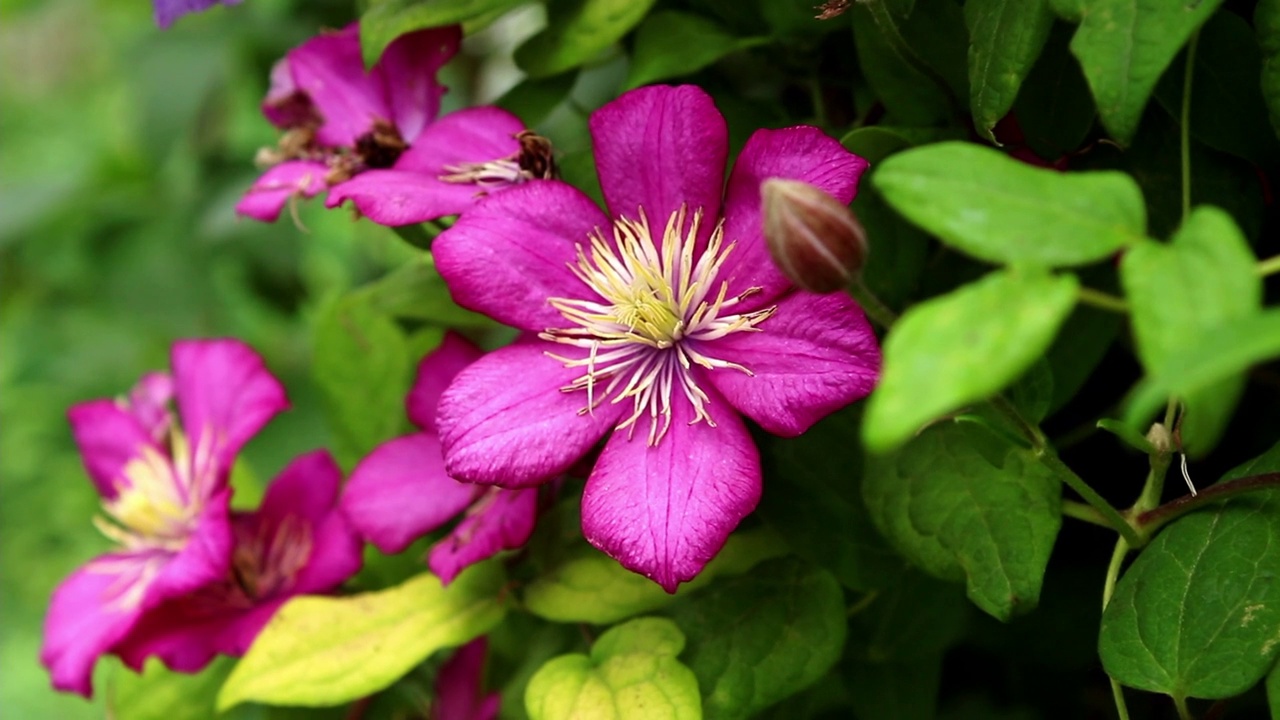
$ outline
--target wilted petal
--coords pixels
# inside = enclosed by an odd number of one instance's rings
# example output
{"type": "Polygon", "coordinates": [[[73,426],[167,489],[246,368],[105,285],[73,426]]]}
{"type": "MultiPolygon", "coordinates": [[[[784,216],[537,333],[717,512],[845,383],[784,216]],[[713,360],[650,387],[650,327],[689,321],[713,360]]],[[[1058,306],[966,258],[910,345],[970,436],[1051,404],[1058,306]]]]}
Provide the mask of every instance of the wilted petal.
{"type": "Polygon", "coordinates": [[[526,331],[535,332],[564,325],[565,319],[546,302],[551,297],[584,297],[591,292],[569,269],[576,260],[577,245],[588,245],[588,235],[597,227],[607,232],[612,224],[584,193],[556,180],[522,184],[492,195],[475,206],[435,240],[432,249],[439,273],[446,281],[457,304],[526,331]]]}
{"type": "Polygon", "coordinates": [[[361,135],[371,130],[375,120],[392,120],[392,113],[384,98],[383,84],[365,71],[359,40],[358,24],[353,23],[339,31],[320,35],[289,52],[287,58],[296,87],[307,95],[323,121],[316,133],[316,140],[322,145],[333,147],[351,147],[361,135]]]}
{"type": "Polygon", "coordinates": [[[396,553],[405,549],[412,541],[444,524],[468,507],[480,490],[473,485],[458,482],[446,475],[439,441],[433,434],[419,433],[385,442],[358,464],[348,482],[340,502],[343,513],[359,535],[386,553],[396,553]]]}
{"type": "Polygon", "coordinates": [[[163,29],[167,29],[177,19],[186,14],[205,10],[217,4],[228,5],[238,4],[241,0],[153,0],[154,6],[154,18],[157,25],[163,29]]]}
{"type": "Polygon", "coordinates": [[[276,165],[265,172],[245,194],[234,208],[238,214],[265,222],[274,222],[279,216],[283,208],[291,199],[311,197],[323,191],[326,186],[325,179],[330,169],[323,163],[307,161],[291,161],[276,165]]]}
{"type": "Polygon", "coordinates": [[[803,181],[822,190],[844,205],[854,198],[859,178],[869,165],[865,160],[845,150],[839,142],[814,127],[802,126],[777,130],[758,129],[750,138],[737,159],[729,179],[724,209],[726,241],[738,243],[721,272],[722,277],[730,280],[729,296],[736,295],[751,287],[760,287],[763,291],[752,296],[737,310],[744,311],[768,305],[791,285],[770,258],[763,236],[761,184],[771,176],[803,181]]]}
{"type": "Polygon", "coordinates": [[[759,326],[759,332],[735,333],[715,342],[716,357],[745,366],[753,375],[730,369],[717,370],[706,374],[714,385],[733,406],[772,433],[784,436],[799,435],[824,416],[870,393],[879,376],[881,353],[875,336],[860,307],[844,292],[821,295],[798,291],[781,298],[775,314],[759,326]]]}
{"type": "Polygon", "coordinates": [[[487,638],[481,637],[459,648],[450,659],[441,666],[435,683],[436,697],[432,707],[431,720],[495,720],[501,698],[495,693],[482,696],[482,684],[487,646],[487,638]]]}
{"type": "Polygon", "coordinates": [[[585,412],[587,397],[584,391],[566,392],[561,390],[583,371],[569,368],[543,354],[547,351],[568,354],[576,349],[543,342],[526,342],[493,351],[462,371],[442,396],[437,415],[448,473],[464,481],[524,488],[564,472],[583,455],[613,426],[621,412],[620,404],[602,403],[590,413],[585,412]]]}
{"type": "Polygon", "coordinates": [[[393,122],[406,142],[413,143],[422,131],[439,113],[440,98],[446,90],[437,80],[437,73],[457,52],[461,38],[461,26],[454,25],[422,30],[402,35],[388,46],[374,68],[374,73],[383,84],[386,105],[392,113],[386,118],[393,122]]]}
{"type": "Polygon", "coordinates": [[[116,479],[121,477],[123,468],[132,460],[141,456],[147,448],[160,455],[164,454],[146,429],[135,416],[112,400],[97,400],[76,405],[69,410],[68,418],[85,467],[100,494],[108,499],[116,496],[116,479]]]}
{"type": "Polygon", "coordinates": [[[761,493],[761,471],[758,453],[740,417],[711,390],[709,407],[717,427],[701,422],[690,425],[693,415],[688,402],[673,402],[671,428],[655,448],[648,445],[643,431],[629,439],[627,430],[616,431],[605,446],[585,488],[582,503],[582,528],[584,536],[594,545],[619,561],[623,566],[652,579],[669,592],[697,576],[720,549],[738,522],[755,508],[761,493]]]}
{"type": "Polygon", "coordinates": [[[447,585],[465,568],[503,551],[522,547],[533,532],[537,513],[537,489],[510,490],[501,488],[491,488],[467,514],[464,520],[448,535],[433,547],[429,555],[428,565],[447,585]]]}
{"type": "Polygon", "coordinates": [[[456,332],[449,331],[445,335],[440,345],[425,356],[419,364],[414,383],[406,399],[406,409],[409,419],[422,430],[433,433],[437,432],[435,416],[441,395],[461,370],[481,357],[484,352],[456,332]]]}
{"type": "Polygon", "coordinates": [[[705,226],[708,232],[719,216],[728,143],[727,126],[709,95],[695,85],[679,86],[651,86],[630,91],[593,113],[590,122],[595,158],[602,190],[612,215],[636,219],[641,206],[654,226],[661,228],[672,214],[684,203],[693,211],[701,208],[708,221],[705,226]]]}

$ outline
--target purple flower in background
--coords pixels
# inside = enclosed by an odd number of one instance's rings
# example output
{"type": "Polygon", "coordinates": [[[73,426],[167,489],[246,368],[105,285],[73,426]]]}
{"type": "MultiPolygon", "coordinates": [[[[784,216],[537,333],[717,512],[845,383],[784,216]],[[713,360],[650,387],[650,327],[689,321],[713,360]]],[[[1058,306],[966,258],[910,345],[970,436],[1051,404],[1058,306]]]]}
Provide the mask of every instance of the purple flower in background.
{"type": "Polygon", "coordinates": [[[70,576],[55,590],[46,619],[41,661],[49,668],[55,688],[90,695],[92,670],[98,656],[112,651],[147,611],[160,603],[222,578],[227,571],[234,539],[228,515],[228,476],[238,450],[272,417],[288,405],[284,390],[251,349],[234,339],[175,342],[171,357],[172,376],[157,374],[146,375],[127,400],[97,400],[72,407],[69,418],[87,470],[103,499],[104,516],[97,523],[102,532],[117,543],[118,549],[93,559],[70,576]],[[168,409],[169,400],[176,398],[178,416],[176,424],[168,409]]]}
{"type": "Polygon", "coordinates": [[[515,488],[530,487],[562,473],[608,435],[582,500],[582,527],[586,538],[626,567],[653,579],[669,591],[698,574],[760,498],[760,460],[740,413],[776,434],[794,437],[834,410],[868,394],[878,378],[881,351],[863,313],[844,292],[822,296],[794,289],[771,261],[762,234],[760,185],[771,176],[805,181],[848,204],[867,163],[812,126],[758,131],[748,140],[724,186],[728,134],[723,118],[703,90],[688,86],[641,88],[595,111],[589,124],[608,216],[573,186],[551,181],[514,188],[486,199],[465,214],[432,245],[438,268],[459,303],[526,332],[522,341],[489,354],[461,372],[440,399],[438,422],[448,473],[465,481],[515,488]]]}
{"type": "Polygon", "coordinates": [[[270,166],[236,206],[240,214],[271,223],[290,200],[330,191],[326,206],[334,207],[349,199],[364,214],[380,224],[397,225],[419,222],[461,212],[487,192],[550,174],[549,151],[543,140],[525,132],[519,118],[493,106],[465,109],[436,121],[444,88],[436,80],[437,71],[457,52],[461,31],[457,26],[420,30],[395,39],[369,73],[364,68],[356,23],[340,31],[315,37],[291,51],[273,68],[271,87],[261,109],[270,121],[285,132],[277,148],[261,151],[259,161],[270,166]]]}
{"type": "Polygon", "coordinates": [[[215,5],[237,5],[242,0],[154,0],[154,18],[157,25],[162,29],[166,29],[180,17],[186,14],[203,11],[215,5]]]}
{"type": "Polygon", "coordinates": [[[431,708],[430,720],[493,720],[497,717],[501,702],[500,694],[495,693],[483,694],[482,685],[487,644],[486,638],[481,637],[459,648],[452,657],[441,666],[435,685],[435,702],[431,708]]]}
{"type": "Polygon", "coordinates": [[[294,460],[269,487],[259,509],[252,513],[234,512],[230,519],[234,540],[231,566],[221,579],[150,609],[114,649],[127,665],[140,672],[147,657],[158,656],[169,668],[190,673],[204,668],[216,654],[241,656],[281,605],[294,595],[324,593],[334,589],[360,569],[362,544],[337,508],[342,479],[341,471],[326,451],[316,451],[294,460]]]}
{"type": "Polygon", "coordinates": [[[423,359],[405,406],[409,417],[422,431],[392,440],[377,448],[354,469],[343,495],[341,508],[360,535],[386,553],[401,552],[415,539],[442,526],[461,513],[463,517],[453,530],[431,549],[427,565],[446,585],[462,570],[501,551],[521,547],[533,532],[537,511],[537,490],[483,487],[454,480],[445,471],[434,415],[441,393],[458,372],[481,356],[481,351],[457,335],[449,333],[439,347],[423,359]]]}

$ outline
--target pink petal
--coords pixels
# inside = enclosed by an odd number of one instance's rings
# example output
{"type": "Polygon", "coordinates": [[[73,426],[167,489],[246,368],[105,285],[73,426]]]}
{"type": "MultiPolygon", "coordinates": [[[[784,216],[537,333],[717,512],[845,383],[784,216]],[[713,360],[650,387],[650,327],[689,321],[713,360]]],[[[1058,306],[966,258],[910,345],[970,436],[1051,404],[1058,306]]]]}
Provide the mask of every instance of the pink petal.
{"type": "Polygon", "coordinates": [[[68,418],[86,470],[101,495],[107,498],[116,497],[116,481],[122,477],[122,470],[131,460],[142,456],[144,449],[150,449],[163,456],[167,454],[152,440],[150,434],[135,416],[111,400],[96,400],[73,406],[68,413],[68,418]]]}
{"type": "Polygon", "coordinates": [[[178,341],[172,348],[172,364],[182,425],[192,446],[195,462],[207,464],[197,466],[194,471],[202,478],[208,473],[224,478],[241,446],[288,404],[283,387],[265,367],[262,360],[248,345],[233,339],[178,341]]]}
{"type": "Polygon", "coordinates": [[[290,161],[276,165],[265,172],[245,194],[234,208],[238,214],[265,222],[274,222],[279,216],[283,208],[291,199],[312,197],[326,189],[325,179],[329,172],[328,167],[322,163],[307,161],[290,161]]]}
{"type": "Polygon", "coordinates": [[[208,584],[220,581],[229,572],[234,541],[229,512],[229,492],[224,490],[210,498],[197,520],[195,528],[180,551],[170,556],[168,560],[159,570],[149,587],[146,605],[150,607],[164,600],[182,595],[208,584]]]}
{"type": "Polygon", "coordinates": [[[130,392],[127,409],[147,431],[150,437],[157,443],[164,442],[172,423],[170,408],[175,392],[172,376],[162,372],[153,372],[145,375],[130,392]]]}
{"type": "Polygon", "coordinates": [[[462,371],[442,396],[437,415],[448,474],[461,480],[514,488],[534,485],[562,473],[587,452],[617,422],[622,406],[605,402],[586,414],[586,391],[565,392],[561,389],[582,373],[581,369],[569,369],[543,353],[548,351],[567,355],[573,348],[537,341],[513,345],[494,351],[462,371]]]}
{"type": "Polygon", "coordinates": [[[361,214],[378,224],[391,227],[419,223],[459,214],[475,205],[486,193],[475,185],[443,182],[433,175],[394,169],[372,169],[361,172],[352,179],[331,187],[325,206],[333,209],[349,199],[361,214]]]}
{"type": "Polygon", "coordinates": [[[775,177],[804,181],[823,190],[845,205],[853,200],[859,178],[869,165],[865,160],[845,150],[839,142],[813,127],[800,126],[777,130],[758,129],[750,138],[736,161],[729,180],[725,203],[725,239],[737,243],[719,277],[730,280],[729,296],[734,296],[751,287],[763,289],[738,308],[747,311],[768,305],[791,285],[771,260],[764,238],[760,187],[764,180],[775,177]]]}
{"type": "Polygon", "coordinates": [[[270,86],[261,106],[262,112],[272,124],[281,129],[289,129],[306,124],[312,117],[315,112],[310,100],[295,84],[288,57],[279,59],[273,66],[270,75],[270,86]]]}
{"type": "Polygon", "coordinates": [[[719,217],[728,142],[727,125],[710,97],[697,86],[649,86],[630,91],[591,114],[590,123],[596,164],[603,193],[612,215],[636,218],[641,207],[654,227],[662,228],[671,215],[684,203],[693,211],[702,208],[708,231],[719,217]]]}
{"type": "Polygon", "coordinates": [[[435,684],[435,701],[432,705],[431,720],[492,720],[497,717],[498,697],[495,693],[482,697],[482,686],[487,648],[487,638],[481,637],[459,648],[450,659],[440,667],[435,684]]]}
{"type": "Polygon", "coordinates": [[[454,480],[445,473],[439,440],[431,433],[419,433],[392,440],[378,447],[354,469],[340,500],[342,512],[358,534],[386,553],[397,553],[405,549],[412,541],[444,524],[470,505],[480,489],[454,480]]]}
{"type": "Polygon", "coordinates": [[[190,673],[198,672],[208,665],[216,655],[221,654],[237,657],[243,655],[261,630],[287,598],[277,598],[264,603],[243,607],[217,603],[218,597],[195,595],[174,599],[147,613],[119,644],[115,651],[127,666],[140,673],[148,657],[158,657],[169,669],[190,673]]]}
{"type": "Polygon", "coordinates": [[[483,355],[483,351],[456,332],[449,331],[445,335],[440,345],[424,357],[418,367],[414,383],[406,399],[406,409],[409,419],[422,430],[437,433],[435,417],[440,397],[459,372],[483,355]]]}
{"type": "Polygon", "coordinates": [[[758,326],[760,331],[736,333],[707,344],[706,351],[721,359],[745,365],[754,375],[731,369],[720,369],[706,373],[711,382],[733,406],[775,435],[797,436],[828,414],[870,393],[877,381],[882,362],[878,342],[860,307],[844,292],[822,295],[797,291],[778,300],[776,313],[758,326]]]}
{"type": "Polygon", "coordinates": [[[228,5],[238,4],[241,0],[154,0],[153,5],[155,23],[162,29],[166,29],[180,17],[186,14],[205,10],[217,4],[228,5]]]}
{"type": "Polygon", "coordinates": [[[435,177],[447,173],[446,167],[470,163],[480,163],[507,158],[519,152],[521,146],[514,136],[525,129],[524,123],[512,113],[497,107],[484,106],[464,109],[449,114],[427,127],[395,164],[396,169],[423,173],[435,177]]]}
{"type": "Polygon", "coordinates": [[[446,89],[437,82],[437,73],[457,52],[461,39],[461,27],[454,25],[417,31],[400,36],[389,45],[373,69],[373,73],[381,83],[385,106],[392,112],[388,118],[395,124],[404,140],[412,144],[425,127],[438,115],[441,97],[446,89]]]}
{"type": "Polygon", "coordinates": [[[570,264],[576,262],[576,246],[589,244],[588,236],[596,227],[607,231],[611,223],[585,195],[569,185],[554,181],[526,183],[490,196],[470,210],[434,241],[432,248],[437,267],[459,305],[487,315],[499,321],[530,332],[539,332],[551,327],[567,327],[568,322],[546,302],[550,297],[585,297],[592,293],[570,270],[570,264]]]}
{"type": "Polygon", "coordinates": [[[693,415],[688,402],[674,402],[671,427],[655,448],[648,445],[646,433],[637,432],[629,440],[627,431],[616,431],[607,443],[585,487],[582,503],[582,531],[590,542],[629,569],[650,578],[671,593],[681,583],[693,579],[718,552],[738,522],[755,508],[761,493],[760,457],[741,419],[709,387],[710,411],[718,426],[713,428],[705,422],[690,425],[693,415]]]}
{"type": "Polygon", "coordinates": [[[488,490],[457,527],[431,549],[428,562],[429,567],[447,585],[466,567],[486,559],[504,550],[512,550],[523,546],[533,532],[537,513],[537,489],[509,490],[495,487],[488,490]]]}
{"type": "Polygon", "coordinates": [[[393,121],[393,112],[384,99],[382,84],[365,72],[359,41],[358,26],[352,23],[340,31],[319,35],[288,53],[287,58],[296,87],[307,95],[324,121],[316,133],[316,140],[322,145],[332,147],[352,147],[359,136],[370,131],[375,120],[393,121]]]}

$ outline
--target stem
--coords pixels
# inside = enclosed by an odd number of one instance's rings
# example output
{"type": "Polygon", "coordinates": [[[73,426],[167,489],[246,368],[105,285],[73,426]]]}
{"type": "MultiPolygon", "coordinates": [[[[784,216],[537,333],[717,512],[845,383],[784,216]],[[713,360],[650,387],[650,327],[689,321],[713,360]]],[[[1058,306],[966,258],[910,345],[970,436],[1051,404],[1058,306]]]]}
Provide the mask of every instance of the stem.
{"type": "Polygon", "coordinates": [[[1280,254],[1259,262],[1256,271],[1258,275],[1264,277],[1280,272],[1280,254]]]}
{"type": "Polygon", "coordinates": [[[1182,201],[1182,214],[1184,222],[1189,215],[1191,207],[1191,175],[1190,152],[1189,120],[1191,101],[1193,72],[1199,33],[1198,29],[1192,36],[1187,46],[1186,63],[1181,113],[1180,142],[1181,165],[1182,201]]]}
{"type": "MultiPolygon", "coordinates": [[[[1168,467],[1172,460],[1172,449],[1165,447],[1157,447],[1149,457],[1150,469],[1142,491],[1132,509],[1135,514],[1145,513],[1158,505],[1163,494],[1163,488],[1168,467]]],[[[1167,402],[1163,425],[1167,428],[1171,428],[1177,410],[1177,402],[1171,399],[1167,402]]]]}
{"type": "Polygon", "coordinates": [[[860,599],[847,608],[846,616],[851,617],[860,613],[872,604],[877,598],[879,594],[879,590],[872,590],[863,595],[860,599]]]}
{"type": "Polygon", "coordinates": [[[897,314],[886,306],[866,285],[862,278],[858,277],[849,288],[849,293],[858,303],[869,318],[886,330],[890,329],[897,319],[897,314]]]}
{"type": "Polygon", "coordinates": [[[1127,707],[1123,694],[1123,688],[1115,679],[1110,679],[1113,696],[1119,720],[1130,720],[1130,716],[1127,707]]]}
{"type": "MultiPolygon", "coordinates": [[[[1103,593],[1102,604],[1104,611],[1112,598],[1124,559],[1129,551],[1129,544],[1121,537],[1116,543],[1106,574],[1103,593]]],[[[1109,677],[1110,683],[1118,717],[1122,720],[1129,720],[1129,714],[1123,692],[1123,687],[1113,678],[1109,677]]]]}
{"type": "Polygon", "coordinates": [[[1056,454],[1047,448],[1039,454],[1040,461],[1054,472],[1060,479],[1077,493],[1105,519],[1108,526],[1120,534],[1123,539],[1132,547],[1141,547],[1144,543],[1137,531],[1122,515],[1058,458],[1056,454]]]}
{"type": "Polygon", "coordinates": [[[1105,310],[1121,314],[1127,314],[1129,310],[1127,302],[1123,299],[1095,289],[1081,286],[1078,290],[1077,299],[1083,304],[1090,305],[1105,310]]]}
{"type": "Polygon", "coordinates": [[[1081,502],[1070,500],[1063,500],[1061,508],[1063,515],[1084,522],[1110,529],[1112,526],[1095,508],[1087,504],[1081,502]]]}
{"type": "Polygon", "coordinates": [[[1264,489],[1280,486],[1280,472],[1272,472],[1237,479],[1217,484],[1205,489],[1197,495],[1187,495],[1140,514],[1135,518],[1135,522],[1145,536],[1150,536],[1162,526],[1207,504],[1264,489]]]}
{"type": "Polygon", "coordinates": [[[1179,696],[1173,696],[1172,698],[1174,703],[1180,720],[1194,720],[1194,716],[1191,714],[1185,697],[1179,696]]]}

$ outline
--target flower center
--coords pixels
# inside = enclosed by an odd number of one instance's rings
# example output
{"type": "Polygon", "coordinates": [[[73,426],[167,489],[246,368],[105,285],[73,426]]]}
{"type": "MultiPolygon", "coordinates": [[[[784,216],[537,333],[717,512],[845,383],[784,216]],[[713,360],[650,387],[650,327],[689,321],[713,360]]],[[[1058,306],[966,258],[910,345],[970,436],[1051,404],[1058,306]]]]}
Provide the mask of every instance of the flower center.
{"type": "Polygon", "coordinates": [[[297,516],[287,515],[276,527],[269,527],[265,523],[254,528],[245,524],[236,526],[236,546],[233,553],[232,566],[236,589],[250,600],[263,600],[290,588],[310,558],[313,542],[310,524],[297,516]]]}
{"type": "Polygon", "coordinates": [[[524,182],[531,179],[553,179],[557,173],[550,141],[530,130],[524,130],[514,136],[520,144],[520,149],[514,153],[505,157],[478,163],[465,162],[442,167],[446,174],[439,177],[442,182],[462,184],[476,184],[485,191],[499,189],[524,182]]]}
{"type": "Polygon", "coordinates": [[[638,222],[624,217],[614,222],[612,243],[598,229],[590,238],[590,254],[579,244],[576,261],[569,269],[598,297],[594,299],[551,298],[547,301],[572,324],[572,328],[548,329],[539,335],[542,339],[589,350],[586,357],[572,358],[547,353],[570,368],[584,368],[584,373],[562,390],[587,392],[586,414],[610,397],[613,404],[631,399],[634,411],[617,426],[631,429],[646,414],[650,419],[649,445],[657,445],[671,423],[672,402],[688,401],[694,412],[693,423],[703,421],[716,426],[707,408],[709,397],[699,386],[698,366],[706,370],[731,369],[751,375],[747,367],[715,357],[715,341],[734,333],[760,331],[757,326],[773,314],[775,306],[740,314],[731,310],[759,288],[751,288],[734,297],[728,297],[728,281],[717,277],[734,245],[724,243],[723,224],[718,224],[701,253],[697,249],[701,210],[687,223],[687,208],[683,206],[669,217],[659,245],[654,240],[642,208],[638,222]]]}
{"type": "Polygon", "coordinates": [[[202,508],[198,499],[203,497],[189,476],[195,467],[190,461],[189,446],[184,436],[175,430],[171,435],[171,459],[150,447],[144,448],[141,455],[130,461],[122,471],[122,478],[117,481],[115,497],[102,501],[106,517],[95,517],[95,524],[104,535],[128,549],[157,548],[175,551],[183,547],[202,508]]]}

